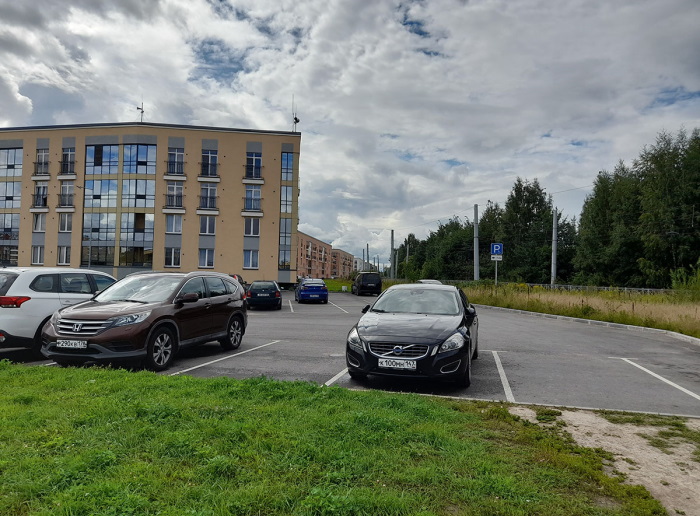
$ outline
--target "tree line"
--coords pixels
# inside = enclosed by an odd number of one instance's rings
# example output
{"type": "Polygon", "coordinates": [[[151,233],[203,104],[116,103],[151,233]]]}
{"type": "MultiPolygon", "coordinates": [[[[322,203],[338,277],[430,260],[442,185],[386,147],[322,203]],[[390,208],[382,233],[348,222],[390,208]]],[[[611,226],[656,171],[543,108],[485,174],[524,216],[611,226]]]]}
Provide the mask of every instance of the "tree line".
{"type": "MultiPolygon", "coordinates": [[[[579,219],[563,217],[557,210],[557,283],[566,284],[654,288],[685,287],[692,283],[700,285],[700,128],[689,133],[681,129],[676,136],[663,132],[658,135],[655,144],[645,147],[630,166],[620,161],[612,172],[600,171],[596,177],[592,193],[587,196],[579,219]]],[[[550,283],[554,208],[552,196],[547,194],[537,180],[529,181],[517,178],[504,206],[489,201],[479,220],[479,250],[480,278],[493,279],[495,264],[490,258],[490,243],[502,242],[506,253],[498,266],[498,281],[550,283]]],[[[454,217],[421,240],[411,233],[397,249],[397,277],[413,280],[423,277],[448,280],[473,278],[473,222],[454,217]]]]}

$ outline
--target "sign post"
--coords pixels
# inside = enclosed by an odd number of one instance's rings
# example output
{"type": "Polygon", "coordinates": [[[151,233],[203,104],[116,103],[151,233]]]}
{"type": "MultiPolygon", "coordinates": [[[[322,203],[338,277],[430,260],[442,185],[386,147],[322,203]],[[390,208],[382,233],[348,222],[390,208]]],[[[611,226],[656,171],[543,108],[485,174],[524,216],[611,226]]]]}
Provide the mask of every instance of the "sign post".
{"type": "Polygon", "coordinates": [[[491,243],[491,260],[496,262],[495,265],[495,286],[497,286],[498,270],[498,262],[503,260],[503,243],[491,243]]]}

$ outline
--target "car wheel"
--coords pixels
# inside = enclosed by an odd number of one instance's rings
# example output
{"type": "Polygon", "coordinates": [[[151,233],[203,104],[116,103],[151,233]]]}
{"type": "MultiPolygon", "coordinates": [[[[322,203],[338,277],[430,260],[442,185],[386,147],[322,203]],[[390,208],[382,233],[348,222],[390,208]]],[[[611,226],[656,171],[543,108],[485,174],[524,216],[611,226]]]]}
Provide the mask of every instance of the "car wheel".
{"type": "Polygon", "coordinates": [[[148,342],[146,359],[148,368],[155,371],[161,371],[167,369],[172,363],[177,346],[175,336],[173,332],[170,328],[164,326],[155,330],[150,337],[148,342]]]}
{"type": "Polygon", "coordinates": [[[40,360],[44,360],[46,358],[41,352],[42,345],[41,334],[44,324],[49,320],[48,318],[42,322],[38,328],[35,334],[32,345],[30,349],[33,357],[40,360]]]}
{"type": "Polygon", "coordinates": [[[467,356],[467,366],[465,371],[461,377],[457,380],[457,384],[459,387],[466,388],[470,386],[471,382],[471,352],[467,356]]]}
{"type": "Polygon", "coordinates": [[[326,299],[322,301],[325,305],[326,304],[328,303],[328,299],[326,299]]]}
{"type": "Polygon", "coordinates": [[[348,371],[349,376],[354,380],[362,381],[367,379],[367,375],[366,374],[353,371],[348,371]]]}
{"type": "Polygon", "coordinates": [[[280,303],[281,304],[277,305],[276,309],[279,310],[283,309],[282,308],[282,304],[280,303]]]}
{"type": "Polygon", "coordinates": [[[234,350],[240,347],[243,334],[243,326],[241,320],[238,316],[232,316],[227,326],[227,333],[226,337],[219,341],[224,350],[234,350]]]}

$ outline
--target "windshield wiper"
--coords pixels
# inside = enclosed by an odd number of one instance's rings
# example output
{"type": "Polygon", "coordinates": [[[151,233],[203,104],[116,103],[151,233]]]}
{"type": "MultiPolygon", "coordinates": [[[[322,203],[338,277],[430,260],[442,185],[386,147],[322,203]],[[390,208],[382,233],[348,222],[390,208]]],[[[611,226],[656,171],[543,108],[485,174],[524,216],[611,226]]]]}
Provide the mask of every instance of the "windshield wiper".
{"type": "Polygon", "coordinates": [[[372,309],[372,312],[382,313],[386,313],[386,310],[380,309],[372,309]]]}
{"type": "Polygon", "coordinates": [[[148,304],[148,302],[146,301],[131,299],[110,299],[110,301],[119,302],[130,302],[144,304],[148,304]]]}

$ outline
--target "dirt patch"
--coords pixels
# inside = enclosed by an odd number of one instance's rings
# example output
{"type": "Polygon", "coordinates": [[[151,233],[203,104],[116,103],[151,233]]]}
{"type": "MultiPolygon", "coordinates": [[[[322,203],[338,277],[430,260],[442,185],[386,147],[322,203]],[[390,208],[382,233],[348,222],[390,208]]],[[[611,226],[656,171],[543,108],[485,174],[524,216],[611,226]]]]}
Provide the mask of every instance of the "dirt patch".
{"type": "MultiPolygon", "coordinates": [[[[643,485],[667,510],[672,515],[700,516],[700,463],[693,460],[694,445],[680,440],[674,441],[672,449],[665,452],[649,444],[649,440],[639,435],[656,436],[662,428],[655,426],[643,426],[631,424],[615,424],[590,411],[569,411],[563,410],[558,418],[566,423],[565,429],[580,446],[603,449],[614,455],[615,459],[610,472],[616,471],[624,475],[627,483],[643,485]]],[[[517,406],[510,409],[511,413],[536,424],[542,424],[537,420],[535,411],[526,407],[517,406]]],[[[688,420],[686,424],[691,429],[700,430],[700,420],[688,420]]]]}

